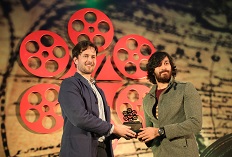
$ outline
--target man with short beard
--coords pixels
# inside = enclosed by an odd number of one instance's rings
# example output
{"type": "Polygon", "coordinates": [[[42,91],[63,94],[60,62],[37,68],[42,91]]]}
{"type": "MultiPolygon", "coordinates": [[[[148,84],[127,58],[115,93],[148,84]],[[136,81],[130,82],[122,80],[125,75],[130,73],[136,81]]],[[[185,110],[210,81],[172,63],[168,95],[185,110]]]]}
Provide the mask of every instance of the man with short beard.
{"type": "Polygon", "coordinates": [[[164,52],[156,52],[148,59],[147,70],[147,76],[150,82],[154,84],[151,89],[146,95],[143,100],[143,104],[144,112],[146,123],[146,128],[141,128],[141,132],[137,135],[139,140],[145,142],[148,147],[151,147],[154,155],[154,157],[195,157],[199,156],[198,146],[196,140],[195,135],[201,130],[202,126],[202,105],[200,97],[196,89],[191,83],[187,82],[180,82],[175,80],[176,72],[177,70],[172,58],[168,53],[164,52]]]}
{"type": "Polygon", "coordinates": [[[135,137],[136,133],[131,130],[129,126],[119,124],[115,125],[111,124],[110,112],[110,108],[107,103],[105,95],[102,89],[98,87],[91,75],[96,67],[96,61],[98,50],[97,46],[89,41],[79,41],[75,46],[72,51],[72,56],[76,69],[76,73],[71,77],[67,78],[62,81],[60,89],[58,98],[62,111],[62,115],[64,119],[64,123],[61,144],[60,157],[113,157],[112,139],[117,138],[123,137],[127,139],[135,137]]]}

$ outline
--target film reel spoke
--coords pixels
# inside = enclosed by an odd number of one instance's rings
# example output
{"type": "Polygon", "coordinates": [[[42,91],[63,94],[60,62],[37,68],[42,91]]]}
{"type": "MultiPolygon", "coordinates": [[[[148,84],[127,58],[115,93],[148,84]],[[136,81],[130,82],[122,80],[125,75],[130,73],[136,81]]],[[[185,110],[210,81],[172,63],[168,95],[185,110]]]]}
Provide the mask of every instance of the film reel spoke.
{"type": "Polygon", "coordinates": [[[149,89],[149,88],[143,85],[139,85],[138,84],[134,85],[130,85],[121,90],[115,102],[115,109],[120,120],[123,122],[123,120],[127,120],[125,121],[136,119],[139,117],[143,122],[144,116],[142,106],[142,100],[145,95],[145,94],[149,89]]]}
{"type": "Polygon", "coordinates": [[[58,99],[59,86],[58,85],[50,84],[39,84],[30,88],[26,91],[22,97],[20,105],[20,115],[22,120],[26,126],[26,127],[35,132],[40,133],[51,133],[55,131],[60,129],[63,125],[63,120],[61,114],[61,110],[59,106],[58,99]]]}
{"type": "Polygon", "coordinates": [[[148,60],[151,55],[155,50],[155,49],[151,42],[149,41],[145,38],[141,36],[137,35],[129,35],[121,38],[116,44],[114,48],[113,57],[113,61],[115,64],[118,70],[125,76],[132,79],[140,79],[145,77],[146,75],[146,65],[148,60]]]}
{"type": "Polygon", "coordinates": [[[27,36],[22,42],[21,46],[20,47],[20,58],[21,62],[26,70],[32,74],[41,77],[53,77],[63,72],[68,64],[69,60],[69,52],[68,47],[64,40],[58,35],[57,34],[50,31],[41,30],[32,33],[27,36]]]}
{"type": "Polygon", "coordinates": [[[71,17],[68,24],[68,33],[71,40],[74,44],[78,43],[80,41],[85,40],[89,40],[96,44],[98,46],[99,52],[105,50],[110,44],[113,38],[114,32],[114,30],[113,25],[110,19],[102,12],[96,9],[90,8],[86,8],[76,11],[71,17]]]}

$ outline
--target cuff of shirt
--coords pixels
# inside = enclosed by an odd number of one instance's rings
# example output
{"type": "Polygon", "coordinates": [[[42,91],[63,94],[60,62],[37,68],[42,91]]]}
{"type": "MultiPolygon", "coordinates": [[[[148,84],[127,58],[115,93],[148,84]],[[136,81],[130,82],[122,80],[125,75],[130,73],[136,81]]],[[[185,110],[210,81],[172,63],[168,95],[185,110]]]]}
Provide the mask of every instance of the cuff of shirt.
{"type": "Polygon", "coordinates": [[[111,135],[113,133],[114,129],[114,126],[113,123],[109,133],[111,135]]]}

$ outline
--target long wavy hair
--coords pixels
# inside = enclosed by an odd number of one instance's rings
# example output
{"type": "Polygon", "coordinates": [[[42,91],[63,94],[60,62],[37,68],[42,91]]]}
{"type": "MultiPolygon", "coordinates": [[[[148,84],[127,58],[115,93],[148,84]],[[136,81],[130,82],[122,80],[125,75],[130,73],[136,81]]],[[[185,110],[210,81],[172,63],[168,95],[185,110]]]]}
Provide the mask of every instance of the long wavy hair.
{"type": "Polygon", "coordinates": [[[154,71],[155,68],[160,66],[160,65],[162,61],[165,57],[168,57],[171,67],[172,72],[172,76],[175,77],[177,73],[177,69],[174,62],[172,57],[166,52],[162,52],[156,51],[158,52],[153,53],[150,58],[149,58],[147,66],[146,64],[147,72],[147,77],[150,82],[154,84],[157,84],[154,71]]]}

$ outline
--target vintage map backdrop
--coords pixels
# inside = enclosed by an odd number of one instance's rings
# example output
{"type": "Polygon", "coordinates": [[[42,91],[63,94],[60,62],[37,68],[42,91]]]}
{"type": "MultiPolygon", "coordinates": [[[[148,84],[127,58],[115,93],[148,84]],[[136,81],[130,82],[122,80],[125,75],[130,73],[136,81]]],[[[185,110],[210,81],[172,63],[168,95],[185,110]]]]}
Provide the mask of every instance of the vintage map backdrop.
{"type": "MultiPolygon", "coordinates": [[[[0,60],[0,121],[1,125],[0,148],[0,156],[58,156],[62,132],[62,128],[50,134],[42,134],[31,131],[22,121],[19,111],[20,100],[27,89],[38,84],[44,83],[53,84],[59,84],[62,80],[58,78],[54,78],[38,77],[29,73],[23,67],[20,63],[19,51],[22,40],[30,33],[40,30],[48,30],[54,32],[63,38],[68,45],[70,51],[73,46],[67,32],[67,25],[69,20],[73,13],[83,8],[94,8],[99,10],[106,14],[114,25],[114,33],[113,38],[108,48],[100,53],[107,56],[107,60],[103,63],[111,63],[110,60],[113,54],[114,47],[121,38],[128,35],[134,34],[142,36],[151,42],[156,50],[165,50],[172,55],[175,59],[178,71],[177,80],[192,82],[197,89],[201,97],[203,105],[203,127],[201,132],[197,136],[198,143],[200,148],[199,152],[202,153],[204,149],[221,137],[230,133],[232,129],[232,37],[232,0],[217,2],[213,0],[192,0],[188,1],[180,0],[116,0],[58,0],[43,0],[39,1],[35,0],[2,0],[0,3],[0,60]]],[[[114,152],[116,157],[125,156],[136,157],[152,156],[151,150],[137,140],[127,140],[121,139],[114,142],[114,152]]],[[[113,91],[120,94],[120,90],[131,85],[143,85],[147,87],[151,85],[146,79],[129,79],[119,74],[114,64],[115,71],[111,69],[115,79],[101,80],[96,78],[98,84],[106,84],[110,87],[117,86],[118,90],[113,91]]],[[[113,123],[121,123],[114,108],[112,107],[112,119],[113,123]]],[[[117,102],[117,97],[113,100],[109,100],[112,106],[117,102]]],[[[107,71],[109,75],[104,77],[110,78],[110,71],[107,71]]],[[[107,89],[107,93],[113,92],[107,89]]],[[[44,123],[50,123],[50,120],[44,123]]],[[[99,75],[102,73],[98,71],[99,75]]]]}

